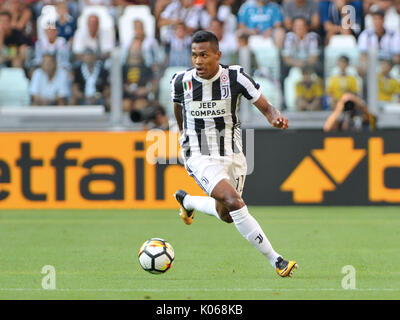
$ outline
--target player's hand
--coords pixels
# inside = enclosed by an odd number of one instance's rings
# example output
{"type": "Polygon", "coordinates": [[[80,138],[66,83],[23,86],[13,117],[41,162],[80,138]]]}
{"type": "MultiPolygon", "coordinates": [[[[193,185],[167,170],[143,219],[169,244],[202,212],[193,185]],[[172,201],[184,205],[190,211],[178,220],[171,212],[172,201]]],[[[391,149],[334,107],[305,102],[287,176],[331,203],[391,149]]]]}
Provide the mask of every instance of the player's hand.
{"type": "Polygon", "coordinates": [[[278,128],[283,129],[287,129],[288,127],[288,119],[285,117],[281,115],[279,115],[271,122],[272,126],[278,128]]]}

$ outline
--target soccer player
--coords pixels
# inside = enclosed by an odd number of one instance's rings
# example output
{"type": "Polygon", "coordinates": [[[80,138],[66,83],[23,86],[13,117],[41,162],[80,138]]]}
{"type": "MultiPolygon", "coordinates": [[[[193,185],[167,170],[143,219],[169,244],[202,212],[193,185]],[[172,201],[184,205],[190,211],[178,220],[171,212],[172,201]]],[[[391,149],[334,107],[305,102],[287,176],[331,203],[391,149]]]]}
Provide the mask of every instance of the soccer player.
{"type": "Polygon", "coordinates": [[[182,149],[182,155],[187,172],[195,179],[197,183],[209,196],[192,196],[180,189],[174,194],[181,207],[180,214],[184,222],[189,225],[193,222],[194,210],[213,216],[227,223],[234,223],[238,231],[261,253],[266,257],[279,275],[283,277],[290,276],[297,267],[296,261],[286,261],[274,250],[259,224],[249,212],[247,207],[241,196],[247,170],[247,164],[242,149],[240,122],[238,118],[238,106],[242,95],[253,103],[267,119],[272,126],[283,129],[288,128],[288,120],[278,110],[273,107],[261,93],[259,84],[246,74],[240,66],[226,66],[219,63],[221,55],[217,38],[213,33],[206,31],[198,31],[192,36],[191,52],[193,67],[181,72],[176,73],[171,80],[171,93],[174,104],[174,111],[180,132],[179,142],[182,149]]]}

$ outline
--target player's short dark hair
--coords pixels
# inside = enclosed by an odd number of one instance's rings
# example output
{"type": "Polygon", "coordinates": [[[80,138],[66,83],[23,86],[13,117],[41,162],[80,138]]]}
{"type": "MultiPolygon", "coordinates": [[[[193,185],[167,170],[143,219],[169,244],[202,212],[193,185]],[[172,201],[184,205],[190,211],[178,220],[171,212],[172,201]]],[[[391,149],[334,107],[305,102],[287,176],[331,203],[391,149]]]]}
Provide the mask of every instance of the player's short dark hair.
{"type": "Polygon", "coordinates": [[[219,49],[219,43],[218,39],[215,34],[209,31],[201,30],[199,31],[197,31],[192,37],[192,44],[195,43],[210,42],[211,46],[213,46],[217,52],[219,49]]]}

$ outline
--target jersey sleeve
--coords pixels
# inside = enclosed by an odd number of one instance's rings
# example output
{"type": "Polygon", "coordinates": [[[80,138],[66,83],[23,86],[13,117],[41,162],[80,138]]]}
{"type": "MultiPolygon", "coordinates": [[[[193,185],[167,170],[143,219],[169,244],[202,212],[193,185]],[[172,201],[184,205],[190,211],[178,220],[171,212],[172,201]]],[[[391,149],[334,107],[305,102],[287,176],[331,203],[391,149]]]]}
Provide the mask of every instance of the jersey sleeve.
{"type": "Polygon", "coordinates": [[[246,73],[244,71],[242,67],[241,66],[238,70],[237,75],[237,81],[239,89],[239,93],[240,93],[247,99],[252,103],[256,102],[259,98],[261,96],[261,92],[260,85],[251,77],[246,73]]]}
{"type": "Polygon", "coordinates": [[[182,82],[183,74],[177,73],[175,73],[172,78],[170,83],[171,87],[171,98],[174,103],[176,103],[183,104],[184,94],[183,90],[183,86],[182,82]]]}

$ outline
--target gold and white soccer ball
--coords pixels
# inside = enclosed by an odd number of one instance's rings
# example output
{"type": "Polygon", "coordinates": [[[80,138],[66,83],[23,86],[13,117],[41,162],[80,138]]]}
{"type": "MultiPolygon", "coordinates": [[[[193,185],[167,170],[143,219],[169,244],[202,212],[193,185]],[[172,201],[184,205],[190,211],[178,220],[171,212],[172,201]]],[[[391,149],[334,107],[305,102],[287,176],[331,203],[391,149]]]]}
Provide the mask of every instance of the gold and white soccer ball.
{"type": "Polygon", "coordinates": [[[143,243],[139,250],[138,254],[139,262],[141,266],[144,270],[153,274],[159,274],[164,273],[170,269],[173,263],[174,259],[174,250],[170,243],[164,239],[158,238],[151,238],[143,243]]]}

